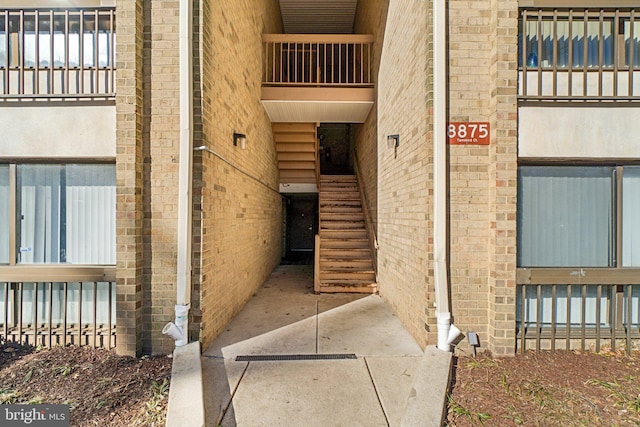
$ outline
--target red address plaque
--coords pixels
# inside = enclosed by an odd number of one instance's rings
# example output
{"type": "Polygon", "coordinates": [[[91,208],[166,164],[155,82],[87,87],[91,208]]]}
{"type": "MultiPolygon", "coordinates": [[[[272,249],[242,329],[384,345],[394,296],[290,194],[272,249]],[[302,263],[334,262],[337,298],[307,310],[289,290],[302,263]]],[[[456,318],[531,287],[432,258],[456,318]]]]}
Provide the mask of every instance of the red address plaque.
{"type": "Polygon", "coordinates": [[[448,122],[447,135],[449,140],[449,144],[456,145],[490,145],[490,122],[448,122]]]}

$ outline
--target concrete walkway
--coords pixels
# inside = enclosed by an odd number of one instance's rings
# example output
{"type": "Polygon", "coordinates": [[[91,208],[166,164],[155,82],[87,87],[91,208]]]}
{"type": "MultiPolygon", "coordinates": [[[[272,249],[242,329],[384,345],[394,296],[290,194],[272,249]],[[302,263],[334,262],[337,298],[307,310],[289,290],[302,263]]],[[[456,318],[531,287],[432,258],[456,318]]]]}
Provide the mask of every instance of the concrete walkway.
{"type": "Polygon", "coordinates": [[[378,295],[314,294],[311,266],[280,266],[214,343],[203,352],[202,369],[206,426],[413,426],[440,425],[450,368],[450,354],[435,350],[424,353],[378,295]]]}

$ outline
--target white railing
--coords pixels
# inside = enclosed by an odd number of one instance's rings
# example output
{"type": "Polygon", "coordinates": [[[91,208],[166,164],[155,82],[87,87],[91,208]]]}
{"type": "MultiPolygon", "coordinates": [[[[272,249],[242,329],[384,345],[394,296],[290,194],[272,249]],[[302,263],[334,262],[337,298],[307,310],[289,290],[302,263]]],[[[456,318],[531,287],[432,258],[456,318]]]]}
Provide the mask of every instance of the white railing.
{"type": "Polygon", "coordinates": [[[92,8],[90,9],[10,9],[0,10],[0,100],[29,99],[110,99],[115,98],[115,48],[116,44],[115,23],[115,8],[92,8]]]}
{"type": "Polygon", "coordinates": [[[264,61],[263,86],[332,86],[373,87],[373,80],[371,67],[373,36],[369,35],[285,34],[264,34],[263,38],[264,48],[264,61]]]}

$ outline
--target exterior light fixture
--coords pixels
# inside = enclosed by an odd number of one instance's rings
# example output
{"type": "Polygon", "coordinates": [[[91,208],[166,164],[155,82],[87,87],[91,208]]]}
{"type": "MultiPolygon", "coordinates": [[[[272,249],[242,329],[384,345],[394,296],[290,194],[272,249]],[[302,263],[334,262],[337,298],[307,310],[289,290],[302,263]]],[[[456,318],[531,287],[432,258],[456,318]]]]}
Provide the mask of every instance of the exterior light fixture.
{"type": "Polygon", "coordinates": [[[399,136],[398,134],[394,134],[392,135],[388,135],[387,138],[387,144],[388,148],[397,148],[399,145],[399,136]]]}
{"type": "Polygon", "coordinates": [[[467,333],[467,337],[469,345],[472,347],[474,358],[476,355],[476,348],[480,346],[480,344],[479,337],[477,333],[472,331],[468,331],[467,333]]]}
{"type": "Polygon", "coordinates": [[[242,150],[246,149],[247,140],[245,134],[237,133],[234,132],[233,137],[233,142],[234,146],[239,146],[242,150]]]}
{"type": "Polygon", "coordinates": [[[394,152],[394,159],[397,158],[397,149],[399,146],[399,134],[393,134],[387,136],[387,145],[389,149],[393,148],[394,152]]]}

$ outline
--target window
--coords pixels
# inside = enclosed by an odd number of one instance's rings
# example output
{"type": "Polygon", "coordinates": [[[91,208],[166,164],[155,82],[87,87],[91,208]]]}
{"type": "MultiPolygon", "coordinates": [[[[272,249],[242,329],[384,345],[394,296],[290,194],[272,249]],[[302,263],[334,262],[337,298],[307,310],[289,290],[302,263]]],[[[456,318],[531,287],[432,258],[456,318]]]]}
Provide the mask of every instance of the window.
{"type": "Polygon", "coordinates": [[[544,166],[523,166],[519,168],[518,199],[518,266],[526,267],[612,267],[614,262],[613,257],[613,199],[614,167],[544,166]]]}
{"type": "Polygon", "coordinates": [[[635,166],[631,167],[627,166],[624,170],[622,181],[622,267],[640,267],[640,166],[635,166]]]}
{"type": "MultiPolygon", "coordinates": [[[[9,258],[10,225],[0,233],[5,248],[4,262],[23,264],[76,264],[109,265],[115,264],[115,166],[111,164],[20,164],[15,167],[16,173],[16,187],[13,191],[9,185],[3,185],[1,172],[5,171],[5,182],[9,181],[9,167],[5,165],[0,166],[0,193],[6,192],[6,201],[15,196],[16,216],[15,224],[16,260],[9,258]]],[[[1,224],[11,224],[8,212],[1,211],[0,216],[5,215],[7,219],[1,224]]]]}
{"type": "Polygon", "coordinates": [[[640,178],[640,166],[520,166],[518,180],[518,248],[517,258],[519,267],[640,267],[640,178]],[[616,254],[616,235],[622,235],[620,258],[616,254]],[[621,190],[617,189],[617,174],[621,174],[621,190]],[[622,220],[618,226],[615,219],[620,209],[622,220]],[[617,193],[621,193],[621,201],[616,200],[617,193]]]}

